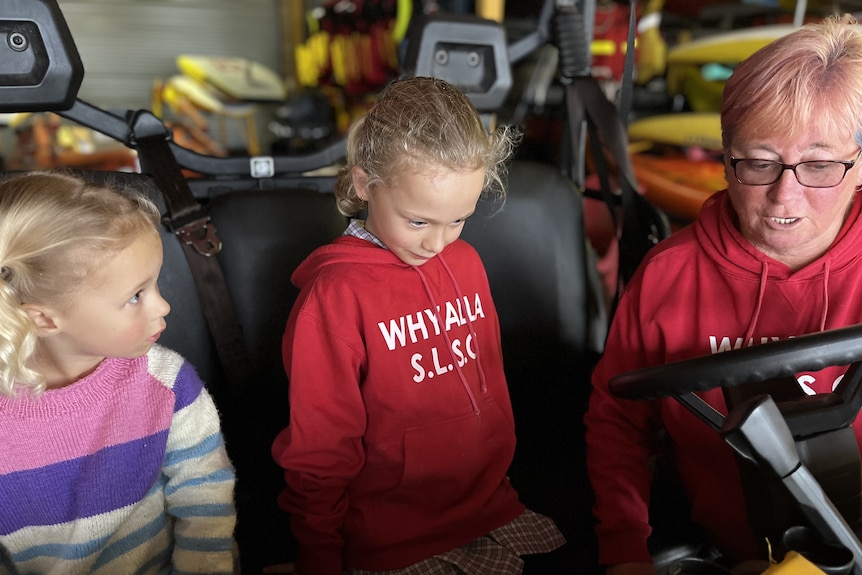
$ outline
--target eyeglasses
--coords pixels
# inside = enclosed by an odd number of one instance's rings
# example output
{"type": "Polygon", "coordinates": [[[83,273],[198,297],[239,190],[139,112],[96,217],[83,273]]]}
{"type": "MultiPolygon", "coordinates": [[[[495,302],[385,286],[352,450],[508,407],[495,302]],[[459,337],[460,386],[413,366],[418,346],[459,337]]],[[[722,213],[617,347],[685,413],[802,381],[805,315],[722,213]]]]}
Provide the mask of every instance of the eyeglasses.
{"type": "Polygon", "coordinates": [[[770,160],[731,158],[730,163],[738,182],[747,185],[758,186],[771,184],[779,180],[785,170],[792,170],[799,184],[807,187],[816,188],[826,188],[838,185],[862,154],[862,148],[852,161],[830,161],[816,160],[800,162],[792,165],[770,160]]]}

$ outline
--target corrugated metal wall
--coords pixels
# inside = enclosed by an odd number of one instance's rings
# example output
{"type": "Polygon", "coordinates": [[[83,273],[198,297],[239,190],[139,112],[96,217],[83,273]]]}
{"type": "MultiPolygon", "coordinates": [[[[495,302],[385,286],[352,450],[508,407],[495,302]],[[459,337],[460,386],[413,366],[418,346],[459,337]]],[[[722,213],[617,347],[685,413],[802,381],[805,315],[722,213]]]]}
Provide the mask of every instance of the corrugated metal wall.
{"type": "Polygon", "coordinates": [[[279,0],[59,0],[59,4],[74,38],[85,67],[85,75],[78,97],[92,104],[111,109],[131,109],[150,108],[152,87],[155,78],[166,78],[178,72],[174,59],[180,54],[197,54],[213,56],[235,56],[257,61],[280,73],[282,68],[278,10],[279,0]]]}

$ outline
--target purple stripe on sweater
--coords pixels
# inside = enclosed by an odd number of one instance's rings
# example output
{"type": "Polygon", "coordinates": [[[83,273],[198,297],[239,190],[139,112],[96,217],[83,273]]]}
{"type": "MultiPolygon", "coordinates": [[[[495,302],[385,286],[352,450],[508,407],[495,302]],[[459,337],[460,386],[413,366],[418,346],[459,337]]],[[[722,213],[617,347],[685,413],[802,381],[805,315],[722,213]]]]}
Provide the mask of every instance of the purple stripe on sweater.
{"type": "Polygon", "coordinates": [[[184,361],[177,375],[174,385],[174,392],[176,396],[174,411],[175,413],[191,404],[198,396],[203,388],[202,382],[192,366],[188,361],[184,361]]]}
{"type": "Polygon", "coordinates": [[[23,527],[33,525],[54,525],[115,510],[141,500],[160,478],[167,437],[167,430],[140,439],[102,449],[91,455],[30,470],[0,475],[0,499],[3,503],[0,515],[0,535],[6,535],[23,527]]]}

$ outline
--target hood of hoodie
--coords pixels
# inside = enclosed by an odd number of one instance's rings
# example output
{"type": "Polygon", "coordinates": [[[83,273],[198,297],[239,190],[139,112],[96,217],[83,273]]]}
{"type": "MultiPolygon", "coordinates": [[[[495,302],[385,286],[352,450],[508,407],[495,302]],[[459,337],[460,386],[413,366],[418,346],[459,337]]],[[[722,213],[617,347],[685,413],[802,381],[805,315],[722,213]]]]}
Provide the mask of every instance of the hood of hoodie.
{"type": "Polygon", "coordinates": [[[368,241],[351,236],[341,236],[329,244],[321,247],[312,252],[297,268],[291,276],[291,280],[294,285],[301,289],[313,281],[322,269],[330,265],[344,263],[360,263],[370,265],[388,265],[406,268],[412,267],[401,260],[392,252],[368,241]]]}
{"type": "Polygon", "coordinates": [[[847,218],[829,249],[821,256],[799,270],[795,270],[763,253],[742,236],[734,224],[735,218],[727,191],[723,190],[710,197],[704,204],[694,230],[698,242],[704,251],[724,273],[735,275],[752,275],[758,277],[759,293],[746,334],[746,340],[750,337],[756,327],[763,298],[769,283],[791,280],[814,280],[822,283],[823,299],[821,303],[819,327],[821,331],[825,329],[829,311],[829,282],[831,275],[853,264],[860,255],[859,245],[862,240],[862,226],[857,225],[862,209],[859,194],[855,196],[847,218]]]}

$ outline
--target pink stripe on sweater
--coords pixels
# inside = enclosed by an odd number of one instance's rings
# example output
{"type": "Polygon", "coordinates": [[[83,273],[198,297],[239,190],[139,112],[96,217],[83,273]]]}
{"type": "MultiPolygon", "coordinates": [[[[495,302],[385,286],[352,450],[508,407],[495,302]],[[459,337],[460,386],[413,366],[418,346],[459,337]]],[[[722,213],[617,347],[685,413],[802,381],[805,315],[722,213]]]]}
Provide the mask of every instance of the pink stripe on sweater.
{"type": "Polygon", "coordinates": [[[142,438],[169,428],[173,413],[174,399],[173,392],[147,373],[147,357],[132,359],[107,359],[91,375],[67,387],[47,391],[38,398],[8,398],[0,396],[0,429],[2,433],[2,456],[0,460],[0,474],[35,468],[91,454],[103,448],[142,438]]]}

